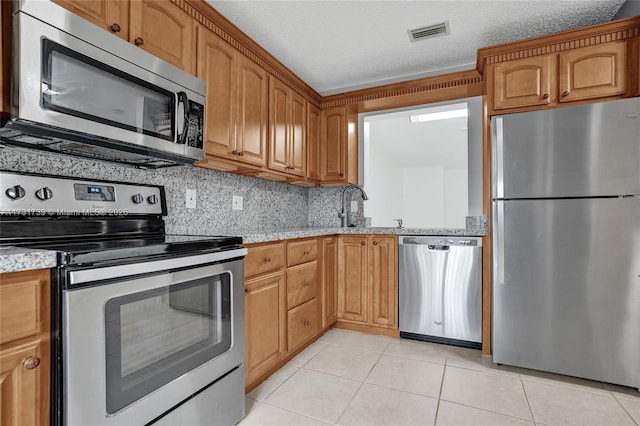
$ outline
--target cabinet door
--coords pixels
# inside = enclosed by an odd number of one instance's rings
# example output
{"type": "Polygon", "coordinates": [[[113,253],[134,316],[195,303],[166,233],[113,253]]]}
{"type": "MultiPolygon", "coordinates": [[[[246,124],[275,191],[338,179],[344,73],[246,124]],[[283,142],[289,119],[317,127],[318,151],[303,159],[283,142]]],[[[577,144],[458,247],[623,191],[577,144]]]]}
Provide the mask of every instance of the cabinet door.
{"type": "Polygon", "coordinates": [[[289,173],[304,177],[306,172],[306,121],[307,117],[306,113],[307,102],[303,97],[292,91],[291,96],[291,108],[290,133],[289,149],[288,153],[289,173]]]}
{"type": "Polygon", "coordinates": [[[126,40],[129,40],[129,0],[116,1],[110,0],[52,0],[54,2],[75,14],[126,40]]]}
{"type": "Polygon", "coordinates": [[[238,53],[238,67],[236,137],[237,159],[243,162],[260,166],[266,165],[266,161],[268,106],[268,76],[266,71],[248,58],[238,53]]]}
{"type": "Polygon", "coordinates": [[[338,318],[351,321],[367,323],[367,273],[368,268],[367,253],[367,236],[345,236],[339,237],[338,254],[338,318]]]}
{"type": "Polygon", "coordinates": [[[49,270],[32,270],[26,271],[0,274],[0,424],[13,426],[30,425],[49,425],[50,379],[50,294],[49,270]]]}
{"type": "Polygon", "coordinates": [[[136,0],[130,3],[130,41],[152,54],[194,75],[195,67],[195,20],[180,7],[168,1],[136,0]]]}
{"type": "Polygon", "coordinates": [[[337,305],[338,307],[337,293],[338,264],[337,257],[338,253],[337,246],[337,238],[333,237],[322,238],[321,255],[321,274],[322,308],[322,328],[326,328],[337,320],[337,305]]]}
{"type": "Polygon", "coordinates": [[[604,44],[596,45],[559,53],[560,73],[560,102],[573,101],[626,94],[626,41],[621,41],[604,44]]]}
{"type": "Polygon", "coordinates": [[[398,289],[397,282],[397,237],[389,237],[371,236],[369,247],[369,299],[368,304],[371,311],[369,318],[372,324],[392,328],[397,328],[397,293],[398,289]]]}
{"type": "Polygon", "coordinates": [[[23,344],[14,346],[0,351],[0,410],[0,424],[5,426],[40,425],[49,425],[49,350],[39,339],[29,341],[23,344]]]}
{"type": "Polygon", "coordinates": [[[531,106],[549,105],[556,98],[552,85],[552,78],[555,78],[555,55],[545,55],[495,64],[493,69],[494,87],[494,110],[531,106]]]}
{"type": "Polygon", "coordinates": [[[346,181],[347,136],[346,117],[346,110],[343,106],[322,110],[321,117],[321,180],[339,182],[346,181]]]}
{"type": "Polygon", "coordinates": [[[270,129],[269,146],[269,156],[268,165],[271,169],[285,172],[289,172],[288,151],[290,123],[291,89],[275,77],[270,77],[269,110],[269,125],[270,129]]]}
{"type": "Polygon", "coordinates": [[[246,349],[245,362],[247,382],[250,382],[265,372],[285,356],[287,350],[286,331],[286,288],[284,276],[282,272],[245,281],[245,333],[246,349]]]}
{"type": "Polygon", "coordinates": [[[237,99],[237,51],[212,32],[205,30],[199,32],[198,49],[198,69],[197,76],[207,82],[206,89],[206,96],[207,100],[205,114],[205,150],[207,154],[227,158],[236,159],[236,148],[235,139],[236,135],[235,118],[237,99]]]}
{"type": "Polygon", "coordinates": [[[307,157],[306,178],[313,180],[320,180],[320,109],[311,104],[307,104],[307,126],[306,141],[307,157]]]}

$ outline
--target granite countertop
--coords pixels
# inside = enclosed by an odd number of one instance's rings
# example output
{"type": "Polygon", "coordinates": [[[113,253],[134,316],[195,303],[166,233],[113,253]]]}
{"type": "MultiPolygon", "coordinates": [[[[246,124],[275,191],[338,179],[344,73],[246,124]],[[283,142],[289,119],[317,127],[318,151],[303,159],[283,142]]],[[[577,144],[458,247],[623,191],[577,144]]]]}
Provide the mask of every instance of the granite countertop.
{"type": "Polygon", "coordinates": [[[466,228],[414,228],[382,227],[314,227],[270,229],[270,228],[247,230],[245,229],[231,230],[227,232],[230,236],[232,234],[243,237],[243,243],[254,243],[320,236],[338,234],[369,234],[402,235],[443,236],[485,236],[487,232],[487,222],[485,216],[467,217],[466,228]]]}
{"type": "Polygon", "coordinates": [[[370,234],[393,235],[453,236],[484,236],[487,232],[475,232],[460,228],[438,229],[416,228],[378,227],[351,227],[347,228],[337,227],[311,227],[309,228],[278,229],[261,231],[253,230],[238,230],[237,235],[241,236],[244,243],[254,243],[292,239],[327,235],[342,234],[370,234]]]}
{"type": "Polygon", "coordinates": [[[29,249],[20,247],[6,246],[0,248],[0,273],[39,269],[47,269],[57,266],[57,251],[29,249]]]}
{"type": "MultiPolygon", "coordinates": [[[[485,236],[487,232],[487,222],[484,216],[467,217],[466,228],[409,228],[387,227],[310,227],[282,228],[268,227],[253,229],[230,229],[217,235],[222,234],[242,237],[244,243],[254,243],[328,235],[343,234],[415,235],[432,236],[485,236]]],[[[0,248],[0,272],[12,272],[35,269],[51,268],[57,266],[57,256],[55,251],[30,249],[10,246],[0,248]]],[[[196,236],[201,239],[207,236],[196,236]]]]}

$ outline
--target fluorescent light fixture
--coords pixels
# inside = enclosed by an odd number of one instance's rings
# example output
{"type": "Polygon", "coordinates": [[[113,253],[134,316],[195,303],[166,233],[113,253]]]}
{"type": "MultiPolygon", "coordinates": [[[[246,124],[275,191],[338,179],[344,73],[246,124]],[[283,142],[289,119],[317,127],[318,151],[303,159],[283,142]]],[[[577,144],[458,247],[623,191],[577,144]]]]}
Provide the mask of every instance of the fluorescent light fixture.
{"type": "Polygon", "coordinates": [[[410,116],[411,123],[415,123],[432,121],[449,119],[453,118],[468,117],[468,112],[466,108],[460,109],[447,111],[415,115],[410,116]]]}

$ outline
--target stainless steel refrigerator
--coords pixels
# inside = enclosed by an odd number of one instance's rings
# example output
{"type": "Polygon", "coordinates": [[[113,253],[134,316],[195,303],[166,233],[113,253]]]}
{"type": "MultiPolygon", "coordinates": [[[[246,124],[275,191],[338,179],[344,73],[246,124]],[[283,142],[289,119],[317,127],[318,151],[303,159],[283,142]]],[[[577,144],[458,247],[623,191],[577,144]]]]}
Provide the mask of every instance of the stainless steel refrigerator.
{"type": "Polygon", "coordinates": [[[622,100],[548,110],[503,115],[492,117],[492,194],[493,198],[492,333],[494,362],[586,378],[640,388],[640,97],[622,100]]]}

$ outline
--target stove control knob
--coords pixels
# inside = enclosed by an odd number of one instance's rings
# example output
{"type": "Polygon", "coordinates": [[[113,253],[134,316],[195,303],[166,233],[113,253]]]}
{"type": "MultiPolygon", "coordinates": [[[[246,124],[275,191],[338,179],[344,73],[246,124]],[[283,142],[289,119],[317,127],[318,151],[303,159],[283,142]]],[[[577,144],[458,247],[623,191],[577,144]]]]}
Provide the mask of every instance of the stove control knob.
{"type": "Polygon", "coordinates": [[[139,193],[134,195],[133,194],[132,199],[133,203],[137,204],[141,204],[144,200],[144,197],[140,194],[139,193]]]}
{"type": "Polygon", "coordinates": [[[158,197],[155,195],[150,195],[147,199],[148,203],[153,205],[158,203],[158,197]]]}
{"type": "Polygon", "coordinates": [[[19,185],[15,185],[6,189],[5,194],[12,200],[17,200],[24,197],[26,193],[23,187],[19,185]]]}
{"type": "Polygon", "coordinates": [[[50,200],[53,196],[53,192],[50,188],[46,187],[45,187],[38,189],[35,194],[37,198],[43,201],[50,200]]]}

